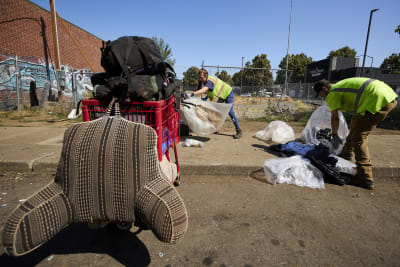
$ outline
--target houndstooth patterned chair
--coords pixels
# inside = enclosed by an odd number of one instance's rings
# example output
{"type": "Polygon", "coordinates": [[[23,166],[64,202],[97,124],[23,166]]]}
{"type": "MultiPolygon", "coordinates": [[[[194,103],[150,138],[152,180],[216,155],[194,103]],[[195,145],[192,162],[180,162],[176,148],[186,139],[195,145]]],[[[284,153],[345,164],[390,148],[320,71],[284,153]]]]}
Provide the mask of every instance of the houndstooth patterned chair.
{"type": "Polygon", "coordinates": [[[168,243],[176,243],[186,232],[188,221],[188,215],[183,201],[173,185],[162,176],[158,162],[156,144],[157,137],[154,129],[143,124],[134,123],[120,117],[117,102],[115,116],[110,116],[113,100],[105,116],[93,121],[74,124],[65,131],[62,151],[54,182],[50,184],[32,196],[14,210],[6,222],[3,232],[3,244],[7,253],[16,256],[23,255],[32,251],[53,237],[61,230],[74,222],[114,221],[125,222],[132,222],[143,224],[153,231],[156,236],[160,241],[168,243]]]}

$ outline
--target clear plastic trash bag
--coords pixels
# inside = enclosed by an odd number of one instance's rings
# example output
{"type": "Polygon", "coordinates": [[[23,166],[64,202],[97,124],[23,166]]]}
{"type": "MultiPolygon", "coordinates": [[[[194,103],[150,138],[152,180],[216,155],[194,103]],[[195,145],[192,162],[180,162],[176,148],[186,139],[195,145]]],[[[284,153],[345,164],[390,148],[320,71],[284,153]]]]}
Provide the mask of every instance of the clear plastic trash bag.
{"type": "Polygon", "coordinates": [[[196,97],[192,97],[185,100],[181,103],[181,107],[179,111],[182,119],[189,128],[191,132],[200,135],[209,135],[219,130],[224,123],[233,104],[218,103],[214,102],[201,100],[201,99],[196,97]]]}
{"type": "Polygon", "coordinates": [[[307,160],[298,155],[290,157],[286,158],[274,158],[265,160],[264,165],[264,172],[266,176],[267,181],[272,184],[281,183],[293,184],[299,186],[304,187],[308,187],[316,189],[325,189],[324,183],[323,174],[320,170],[315,167],[307,160]]]}
{"type": "MultiPolygon", "coordinates": [[[[317,133],[319,130],[328,128],[331,129],[331,112],[328,105],[324,101],[324,104],[316,109],[312,114],[307,123],[301,134],[301,140],[306,144],[314,144],[319,145],[322,140],[323,145],[327,146],[332,154],[339,155],[344,145],[339,146],[336,150],[332,148],[331,143],[327,140],[322,139],[318,140],[316,137],[317,133]]],[[[341,111],[338,111],[339,119],[339,126],[337,134],[341,139],[345,140],[349,132],[347,124],[345,119],[341,111]]]]}
{"type": "Polygon", "coordinates": [[[292,127],[285,123],[285,122],[277,120],[278,121],[273,121],[267,125],[265,129],[257,132],[256,137],[261,140],[266,141],[272,140],[273,142],[282,144],[295,140],[294,132],[292,127]]]}

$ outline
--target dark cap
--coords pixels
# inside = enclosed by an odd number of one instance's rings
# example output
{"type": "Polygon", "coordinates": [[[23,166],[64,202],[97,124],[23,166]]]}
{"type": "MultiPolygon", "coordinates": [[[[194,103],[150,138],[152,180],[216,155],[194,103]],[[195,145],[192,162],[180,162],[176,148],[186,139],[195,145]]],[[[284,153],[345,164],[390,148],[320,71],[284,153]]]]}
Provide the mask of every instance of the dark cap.
{"type": "Polygon", "coordinates": [[[326,87],[328,88],[330,82],[327,80],[325,79],[323,79],[321,80],[316,83],[315,84],[313,88],[316,93],[315,97],[318,97],[320,92],[322,89],[322,87],[326,87]]]}

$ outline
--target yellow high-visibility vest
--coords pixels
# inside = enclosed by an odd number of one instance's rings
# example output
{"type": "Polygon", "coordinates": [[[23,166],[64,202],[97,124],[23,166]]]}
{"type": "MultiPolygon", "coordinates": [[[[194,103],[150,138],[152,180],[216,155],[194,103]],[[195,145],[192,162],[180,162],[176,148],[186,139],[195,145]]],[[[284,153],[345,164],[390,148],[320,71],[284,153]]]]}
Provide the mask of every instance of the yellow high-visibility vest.
{"type": "Polygon", "coordinates": [[[381,81],[362,77],[355,77],[353,78],[348,78],[335,83],[331,88],[328,95],[325,100],[331,110],[338,110],[356,113],[363,115],[367,111],[374,114],[396,98],[397,96],[390,86],[381,81]]]}
{"type": "Polygon", "coordinates": [[[229,96],[232,91],[232,87],[218,78],[213,76],[208,76],[208,82],[209,80],[212,84],[213,82],[214,87],[213,91],[207,91],[207,94],[210,99],[211,100],[212,100],[216,97],[223,99],[225,99],[229,96]]]}

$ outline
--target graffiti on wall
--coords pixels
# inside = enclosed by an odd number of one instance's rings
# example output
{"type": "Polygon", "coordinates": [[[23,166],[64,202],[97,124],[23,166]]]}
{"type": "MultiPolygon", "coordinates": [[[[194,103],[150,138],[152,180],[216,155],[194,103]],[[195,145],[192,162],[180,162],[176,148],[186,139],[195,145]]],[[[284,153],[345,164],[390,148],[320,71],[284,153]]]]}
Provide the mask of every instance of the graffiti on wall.
{"type": "MultiPolygon", "coordinates": [[[[45,64],[45,63],[39,60],[39,63],[35,63],[18,59],[8,56],[7,60],[0,61],[0,90],[6,90],[17,91],[17,79],[19,82],[19,88],[25,91],[29,91],[31,81],[36,81],[36,87],[40,90],[51,89],[52,93],[57,94],[57,83],[56,72],[54,66],[50,64],[48,71],[45,64]]],[[[91,74],[89,70],[74,69],[65,65],[61,67],[61,80],[60,84],[63,89],[63,94],[66,96],[71,97],[74,91],[76,90],[78,100],[84,98],[90,95],[93,89],[90,79],[91,74]],[[75,78],[73,82],[73,77],[75,78]]]]}

